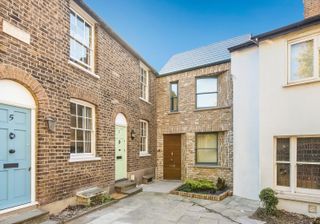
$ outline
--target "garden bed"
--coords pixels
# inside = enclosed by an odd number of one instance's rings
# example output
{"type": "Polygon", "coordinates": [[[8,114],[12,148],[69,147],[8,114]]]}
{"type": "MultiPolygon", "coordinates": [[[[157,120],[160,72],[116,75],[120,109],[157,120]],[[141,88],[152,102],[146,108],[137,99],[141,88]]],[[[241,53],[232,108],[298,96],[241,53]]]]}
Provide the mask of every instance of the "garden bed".
{"type": "Polygon", "coordinates": [[[50,215],[50,220],[53,220],[58,222],[59,223],[66,223],[78,218],[82,216],[92,212],[109,206],[113,204],[119,200],[110,200],[99,204],[96,204],[92,206],[79,205],[69,206],[58,214],[59,215],[50,215]]]}
{"type": "Polygon", "coordinates": [[[317,218],[311,218],[307,216],[299,214],[293,213],[288,212],[283,210],[278,210],[275,215],[268,215],[265,210],[266,209],[260,208],[258,208],[256,212],[251,216],[251,218],[259,220],[266,222],[266,224],[320,224],[320,218],[316,219],[317,218]]]}
{"type": "Polygon", "coordinates": [[[232,191],[228,189],[223,179],[219,178],[219,179],[216,185],[212,182],[207,180],[187,180],[185,183],[174,190],[170,192],[173,194],[188,197],[202,199],[217,201],[221,201],[227,197],[232,195],[232,191]]]}

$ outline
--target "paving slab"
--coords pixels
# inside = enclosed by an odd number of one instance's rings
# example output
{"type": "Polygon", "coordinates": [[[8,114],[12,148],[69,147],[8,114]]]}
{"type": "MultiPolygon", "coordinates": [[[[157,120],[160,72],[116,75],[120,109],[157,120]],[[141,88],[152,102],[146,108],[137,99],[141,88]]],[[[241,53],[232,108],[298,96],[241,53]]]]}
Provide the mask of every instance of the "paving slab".
{"type": "Polygon", "coordinates": [[[164,192],[168,192],[181,184],[181,182],[170,182],[168,183],[158,182],[148,188],[144,187],[144,191],[133,196],[122,199],[121,201],[108,207],[84,216],[69,223],[72,224],[132,224],[190,224],[240,224],[262,224],[260,222],[249,218],[258,207],[259,203],[233,196],[219,202],[189,198],[176,195],[172,195],[164,192]]]}

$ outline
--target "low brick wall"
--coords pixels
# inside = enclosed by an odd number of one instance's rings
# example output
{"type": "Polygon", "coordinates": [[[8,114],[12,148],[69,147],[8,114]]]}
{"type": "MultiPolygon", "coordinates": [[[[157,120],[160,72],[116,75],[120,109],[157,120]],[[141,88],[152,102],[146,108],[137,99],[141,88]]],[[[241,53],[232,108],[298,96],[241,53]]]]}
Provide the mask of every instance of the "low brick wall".
{"type": "Polygon", "coordinates": [[[172,194],[181,196],[194,198],[201,199],[216,201],[221,201],[227,197],[233,195],[233,192],[230,190],[228,190],[218,195],[203,194],[188,192],[177,191],[178,188],[170,192],[172,194]]]}

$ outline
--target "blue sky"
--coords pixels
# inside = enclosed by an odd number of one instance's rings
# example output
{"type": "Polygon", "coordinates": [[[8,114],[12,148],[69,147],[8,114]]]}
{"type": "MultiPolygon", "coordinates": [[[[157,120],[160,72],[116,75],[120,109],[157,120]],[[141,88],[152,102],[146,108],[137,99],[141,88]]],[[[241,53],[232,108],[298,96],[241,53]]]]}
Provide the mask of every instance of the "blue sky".
{"type": "Polygon", "coordinates": [[[294,22],[303,19],[303,7],[302,0],[84,0],[88,5],[132,47],[147,61],[155,68],[159,70],[173,54],[203,46],[222,40],[236,36],[249,33],[256,34],[268,31],[294,22]]]}

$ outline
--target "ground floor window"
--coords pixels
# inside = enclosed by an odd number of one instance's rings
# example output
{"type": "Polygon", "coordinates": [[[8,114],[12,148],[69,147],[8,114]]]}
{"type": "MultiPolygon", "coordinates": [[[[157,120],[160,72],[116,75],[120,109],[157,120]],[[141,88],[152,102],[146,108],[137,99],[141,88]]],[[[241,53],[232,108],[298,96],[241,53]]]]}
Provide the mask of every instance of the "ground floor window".
{"type": "Polygon", "coordinates": [[[148,154],[148,122],[144,120],[140,120],[140,155],[143,155],[148,154]]]}
{"type": "Polygon", "coordinates": [[[276,185],[279,187],[288,189],[292,192],[309,193],[320,193],[320,137],[288,137],[284,138],[276,138],[276,185]]]}
{"type": "Polygon", "coordinates": [[[196,163],[199,164],[203,164],[214,165],[218,164],[218,133],[197,133],[196,136],[196,163]]]}
{"type": "Polygon", "coordinates": [[[94,128],[95,120],[95,109],[93,105],[89,103],[83,101],[77,100],[73,100],[70,102],[71,122],[71,146],[70,151],[71,155],[75,156],[84,155],[93,155],[94,151],[95,127],[94,128]]]}

